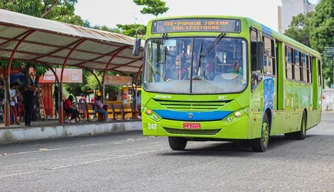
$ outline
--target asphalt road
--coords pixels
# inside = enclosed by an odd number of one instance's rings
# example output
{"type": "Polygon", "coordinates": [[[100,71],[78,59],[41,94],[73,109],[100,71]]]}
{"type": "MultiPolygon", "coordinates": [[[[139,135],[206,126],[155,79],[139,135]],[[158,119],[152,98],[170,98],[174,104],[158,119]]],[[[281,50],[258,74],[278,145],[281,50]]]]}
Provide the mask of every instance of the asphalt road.
{"type": "Polygon", "coordinates": [[[313,191],[334,191],[334,113],[324,113],[321,124],[307,132],[307,139],[302,141],[292,140],[286,140],[281,136],[272,137],[268,151],[264,153],[253,153],[249,147],[237,144],[217,142],[189,142],[185,151],[181,152],[170,151],[167,138],[144,137],[140,132],[130,132],[107,135],[35,142],[0,146],[0,187],[0,191],[127,191],[183,191],[313,191]]]}

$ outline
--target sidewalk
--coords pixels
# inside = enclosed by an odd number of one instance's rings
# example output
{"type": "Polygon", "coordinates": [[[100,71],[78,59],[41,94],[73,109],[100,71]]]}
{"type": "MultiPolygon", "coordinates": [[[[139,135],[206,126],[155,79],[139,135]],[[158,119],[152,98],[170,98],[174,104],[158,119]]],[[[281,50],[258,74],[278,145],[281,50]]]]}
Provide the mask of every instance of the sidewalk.
{"type": "Polygon", "coordinates": [[[47,120],[43,121],[33,122],[32,127],[25,127],[24,124],[18,125],[17,126],[5,127],[2,123],[0,126],[0,145],[2,144],[24,142],[28,141],[48,139],[52,139],[78,136],[97,135],[104,134],[134,130],[141,130],[141,120],[131,120],[103,122],[84,122],[73,124],[65,123],[60,125],[57,120],[47,120]]]}

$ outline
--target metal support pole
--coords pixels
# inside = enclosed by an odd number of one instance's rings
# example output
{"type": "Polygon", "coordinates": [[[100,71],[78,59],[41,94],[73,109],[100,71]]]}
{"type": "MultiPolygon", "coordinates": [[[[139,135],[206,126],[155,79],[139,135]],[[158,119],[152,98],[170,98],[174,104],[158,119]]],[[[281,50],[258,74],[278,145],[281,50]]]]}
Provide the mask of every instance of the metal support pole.
{"type": "Polygon", "coordinates": [[[137,99],[136,101],[137,95],[137,90],[138,84],[139,74],[141,74],[141,72],[143,64],[142,64],[139,69],[136,75],[135,82],[135,86],[134,90],[135,88],[134,92],[135,90],[134,104],[136,107],[137,103],[137,99]]]}
{"type": "Polygon", "coordinates": [[[66,66],[68,60],[71,55],[77,47],[78,47],[88,39],[81,39],[71,50],[68,54],[62,66],[60,82],[59,91],[59,96],[60,100],[59,105],[59,113],[58,111],[59,117],[59,121],[60,123],[64,123],[64,112],[62,99],[63,89],[63,75],[64,69],[66,66]]]}
{"type": "Polygon", "coordinates": [[[128,48],[128,46],[124,46],[126,47],[122,47],[118,49],[110,59],[107,64],[104,71],[102,81],[102,102],[105,102],[105,82],[106,72],[107,72],[110,65],[112,61],[119,53],[128,48]]]}
{"type": "Polygon", "coordinates": [[[8,66],[7,73],[8,78],[7,85],[6,87],[5,85],[5,126],[10,126],[10,92],[9,94],[10,86],[10,78],[11,66],[16,52],[19,47],[25,39],[33,33],[36,32],[33,30],[31,30],[25,34],[20,40],[15,47],[11,55],[8,66]]]}

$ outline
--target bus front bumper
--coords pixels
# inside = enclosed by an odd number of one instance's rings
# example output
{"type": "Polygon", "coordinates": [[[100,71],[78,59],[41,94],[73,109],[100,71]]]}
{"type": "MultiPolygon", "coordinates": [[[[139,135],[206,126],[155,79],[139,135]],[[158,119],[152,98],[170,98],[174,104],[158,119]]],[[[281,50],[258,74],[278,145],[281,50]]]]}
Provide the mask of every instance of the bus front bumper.
{"type": "Polygon", "coordinates": [[[202,121],[198,122],[194,121],[191,122],[187,121],[180,121],[163,119],[159,119],[159,121],[154,120],[145,114],[143,114],[142,119],[142,124],[143,134],[147,136],[170,136],[179,137],[196,138],[229,139],[249,139],[251,134],[248,127],[249,121],[248,114],[245,114],[237,118],[232,115],[227,117],[222,120],[214,121],[202,121]]]}

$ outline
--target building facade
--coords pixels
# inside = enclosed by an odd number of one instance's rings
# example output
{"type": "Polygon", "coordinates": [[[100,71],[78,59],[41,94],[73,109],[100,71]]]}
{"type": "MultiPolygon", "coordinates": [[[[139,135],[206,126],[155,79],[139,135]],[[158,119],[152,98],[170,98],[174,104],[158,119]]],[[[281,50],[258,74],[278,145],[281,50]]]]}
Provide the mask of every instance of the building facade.
{"type": "Polygon", "coordinates": [[[309,3],[308,0],[281,0],[282,4],[282,6],[279,6],[278,9],[278,29],[280,33],[283,33],[288,29],[294,15],[295,16],[296,16],[301,13],[304,14],[309,13],[307,12],[315,11],[315,9],[316,5],[314,4],[309,3]]]}

